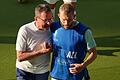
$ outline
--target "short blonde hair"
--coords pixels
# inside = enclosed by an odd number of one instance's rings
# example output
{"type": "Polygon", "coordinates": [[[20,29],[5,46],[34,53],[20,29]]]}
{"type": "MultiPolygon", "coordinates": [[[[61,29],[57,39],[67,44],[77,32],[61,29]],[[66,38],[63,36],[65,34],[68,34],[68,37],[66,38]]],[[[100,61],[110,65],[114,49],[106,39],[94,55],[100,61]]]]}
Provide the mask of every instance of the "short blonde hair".
{"type": "Polygon", "coordinates": [[[74,14],[75,9],[74,8],[72,5],[73,4],[67,3],[65,3],[61,5],[59,9],[59,14],[62,10],[63,12],[64,10],[65,14],[70,14],[68,13],[74,14]]]}

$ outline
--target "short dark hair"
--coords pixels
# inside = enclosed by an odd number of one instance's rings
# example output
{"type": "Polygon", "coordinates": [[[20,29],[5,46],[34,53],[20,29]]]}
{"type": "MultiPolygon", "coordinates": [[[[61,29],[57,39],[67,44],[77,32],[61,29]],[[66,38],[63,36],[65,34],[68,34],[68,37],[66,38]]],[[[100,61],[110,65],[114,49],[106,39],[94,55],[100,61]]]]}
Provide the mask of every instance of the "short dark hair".
{"type": "Polygon", "coordinates": [[[47,13],[47,12],[51,12],[51,9],[48,4],[40,4],[36,6],[35,9],[35,15],[37,15],[39,13],[43,12],[43,11],[47,13]]]}

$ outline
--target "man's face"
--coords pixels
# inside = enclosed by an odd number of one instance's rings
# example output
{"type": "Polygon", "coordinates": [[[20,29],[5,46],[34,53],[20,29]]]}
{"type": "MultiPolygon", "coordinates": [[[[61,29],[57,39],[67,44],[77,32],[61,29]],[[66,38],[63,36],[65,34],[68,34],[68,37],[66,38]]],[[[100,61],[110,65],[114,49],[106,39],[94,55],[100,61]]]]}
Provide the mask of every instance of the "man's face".
{"type": "Polygon", "coordinates": [[[36,24],[38,28],[46,28],[50,27],[50,26],[53,21],[53,17],[51,12],[46,12],[48,13],[44,12],[42,12],[37,16],[35,18],[36,24]]]}
{"type": "Polygon", "coordinates": [[[60,13],[58,15],[60,19],[61,23],[65,29],[71,28],[72,26],[72,25],[74,18],[74,14],[70,13],[69,14],[65,14],[65,12],[64,11],[60,11],[60,13]]]}

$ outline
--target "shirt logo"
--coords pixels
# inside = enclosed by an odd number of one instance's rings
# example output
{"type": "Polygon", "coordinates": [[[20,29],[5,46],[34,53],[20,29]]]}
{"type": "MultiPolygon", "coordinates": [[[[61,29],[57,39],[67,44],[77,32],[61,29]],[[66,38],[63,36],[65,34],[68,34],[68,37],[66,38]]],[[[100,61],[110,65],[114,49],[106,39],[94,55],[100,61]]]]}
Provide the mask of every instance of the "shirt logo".
{"type": "Polygon", "coordinates": [[[76,59],[77,57],[77,52],[73,52],[69,51],[67,55],[67,58],[76,59]]]}

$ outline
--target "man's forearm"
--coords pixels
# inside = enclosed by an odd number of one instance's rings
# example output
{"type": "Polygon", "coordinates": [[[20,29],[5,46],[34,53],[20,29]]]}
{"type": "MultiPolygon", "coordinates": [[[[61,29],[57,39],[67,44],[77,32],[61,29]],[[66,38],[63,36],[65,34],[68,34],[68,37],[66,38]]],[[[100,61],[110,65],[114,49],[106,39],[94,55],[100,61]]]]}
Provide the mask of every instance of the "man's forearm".
{"type": "Polygon", "coordinates": [[[20,61],[22,61],[31,59],[35,57],[36,56],[38,56],[39,52],[35,51],[28,51],[24,52],[20,51],[17,51],[17,57],[18,61],[22,62],[20,61]]]}
{"type": "Polygon", "coordinates": [[[96,58],[97,56],[96,48],[91,48],[93,49],[90,49],[89,53],[90,53],[86,60],[85,60],[83,64],[85,67],[92,63],[96,58]]]}

